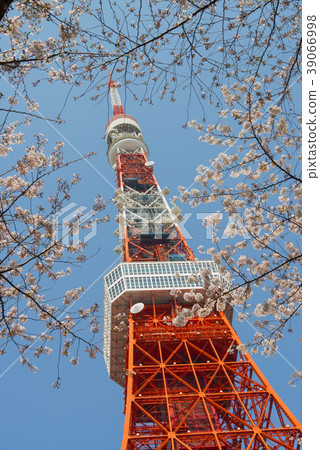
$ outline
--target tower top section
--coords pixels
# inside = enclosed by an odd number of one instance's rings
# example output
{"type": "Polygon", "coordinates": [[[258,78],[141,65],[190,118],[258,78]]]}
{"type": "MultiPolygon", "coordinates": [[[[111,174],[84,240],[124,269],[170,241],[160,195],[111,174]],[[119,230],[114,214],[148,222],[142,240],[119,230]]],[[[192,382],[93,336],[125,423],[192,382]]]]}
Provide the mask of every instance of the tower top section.
{"type": "Polygon", "coordinates": [[[106,139],[108,147],[108,160],[112,168],[116,171],[117,165],[118,155],[122,153],[143,153],[148,157],[149,152],[147,146],[144,142],[141,129],[136,119],[132,116],[125,113],[118,90],[118,85],[112,78],[109,71],[109,80],[108,84],[113,112],[113,116],[108,122],[106,126],[106,139]]]}
{"type": "Polygon", "coordinates": [[[111,101],[113,109],[113,115],[115,116],[120,114],[124,114],[124,110],[117,87],[117,83],[112,79],[110,71],[109,72],[109,80],[108,85],[111,98],[111,101]]]}

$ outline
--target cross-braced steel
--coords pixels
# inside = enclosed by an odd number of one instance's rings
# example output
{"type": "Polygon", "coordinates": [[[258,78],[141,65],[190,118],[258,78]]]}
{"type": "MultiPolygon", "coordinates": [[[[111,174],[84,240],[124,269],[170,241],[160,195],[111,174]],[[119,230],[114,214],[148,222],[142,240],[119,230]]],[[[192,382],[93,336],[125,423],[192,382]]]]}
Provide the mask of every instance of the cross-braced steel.
{"type": "Polygon", "coordinates": [[[168,324],[168,318],[175,314],[175,305],[168,297],[168,304],[158,305],[154,301],[139,314],[129,317],[124,435],[121,450],[173,449],[177,450],[188,449],[222,450],[237,449],[257,450],[262,449],[300,449],[301,428],[298,422],[274,391],[248,354],[244,356],[238,353],[237,347],[241,342],[223,313],[212,312],[210,316],[193,318],[187,326],[178,328],[168,324]]]}
{"type": "Polygon", "coordinates": [[[117,177],[118,187],[116,203],[122,215],[120,220],[121,233],[123,244],[124,261],[128,262],[135,261],[166,261],[175,255],[188,260],[194,260],[194,257],[188,245],[177,224],[177,219],[168,206],[154,176],[152,167],[146,165],[147,161],[145,154],[129,153],[123,153],[119,152],[117,164],[117,177]]]}

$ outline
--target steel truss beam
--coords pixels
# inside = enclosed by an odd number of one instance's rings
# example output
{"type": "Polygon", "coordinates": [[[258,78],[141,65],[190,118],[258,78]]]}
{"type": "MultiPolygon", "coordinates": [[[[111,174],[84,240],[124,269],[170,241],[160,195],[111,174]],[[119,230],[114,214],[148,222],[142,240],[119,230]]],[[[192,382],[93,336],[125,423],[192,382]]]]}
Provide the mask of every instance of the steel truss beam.
{"type": "Polygon", "coordinates": [[[130,316],[127,349],[127,372],[125,408],[125,428],[121,450],[137,450],[158,449],[175,450],[190,449],[217,450],[300,449],[301,426],[275,392],[259,370],[249,354],[243,356],[237,351],[237,347],[241,342],[223,313],[214,312],[206,318],[194,318],[186,327],[177,328],[167,324],[163,317],[172,314],[173,306],[169,304],[157,305],[153,303],[137,316],[130,316]]]}
{"type": "Polygon", "coordinates": [[[193,254],[175,221],[172,213],[161,192],[153,173],[153,168],[146,165],[147,161],[145,154],[131,153],[122,153],[118,154],[117,172],[118,188],[115,201],[116,205],[123,215],[122,229],[120,234],[123,238],[124,261],[128,262],[145,261],[161,261],[169,259],[173,255],[179,255],[187,260],[194,260],[193,254]]]}

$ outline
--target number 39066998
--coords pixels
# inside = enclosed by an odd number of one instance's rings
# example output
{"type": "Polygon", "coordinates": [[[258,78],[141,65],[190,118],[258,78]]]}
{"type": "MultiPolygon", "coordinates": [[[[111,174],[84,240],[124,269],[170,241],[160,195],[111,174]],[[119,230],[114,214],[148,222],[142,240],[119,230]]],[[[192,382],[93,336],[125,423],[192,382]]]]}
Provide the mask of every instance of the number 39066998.
{"type": "Polygon", "coordinates": [[[316,16],[314,15],[310,15],[312,16],[307,16],[307,40],[306,38],[307,45],[306,50],[307,50],[306,54],[307,62],[307,74],[316,74],[316,16]]]}

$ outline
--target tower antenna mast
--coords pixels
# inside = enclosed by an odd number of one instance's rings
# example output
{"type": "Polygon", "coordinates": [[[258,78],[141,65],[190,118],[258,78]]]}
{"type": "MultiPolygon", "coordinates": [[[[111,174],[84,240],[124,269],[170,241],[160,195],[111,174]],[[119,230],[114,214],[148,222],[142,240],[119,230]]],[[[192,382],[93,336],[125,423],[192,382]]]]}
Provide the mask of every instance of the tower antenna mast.
{"type": "Polygon", "coordinates": [[[110,71],[108,70],[109,77],[109,81],[108,84],[113,110],[113,115],[124,114],[124,109],[122,104],[121,101],[119,93],[118,94],[117,84],[112,78],[110,71]]]}

